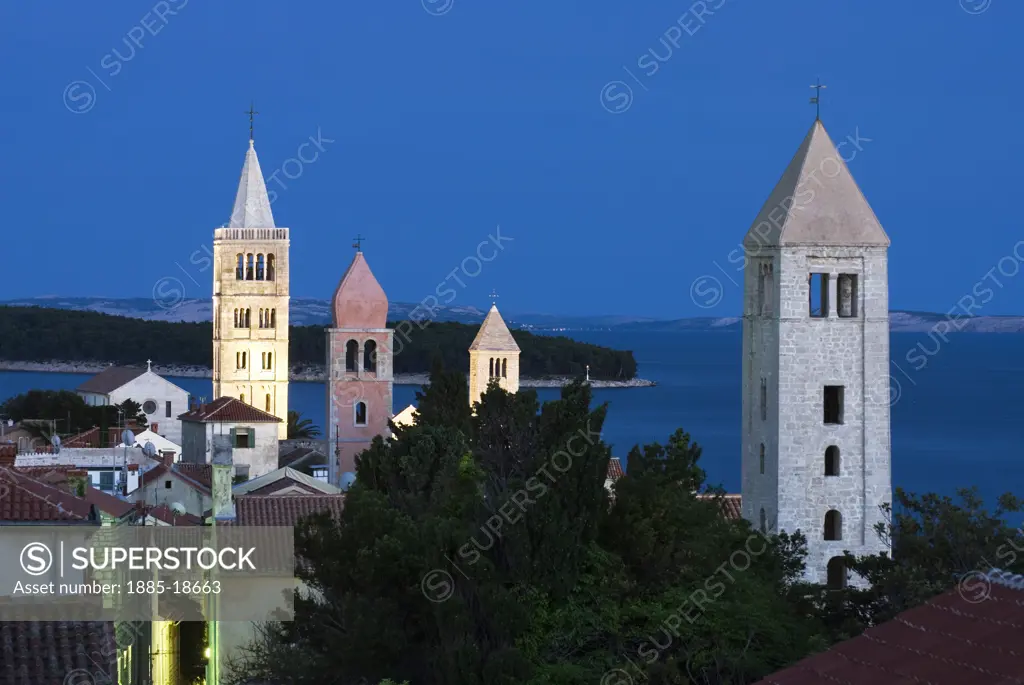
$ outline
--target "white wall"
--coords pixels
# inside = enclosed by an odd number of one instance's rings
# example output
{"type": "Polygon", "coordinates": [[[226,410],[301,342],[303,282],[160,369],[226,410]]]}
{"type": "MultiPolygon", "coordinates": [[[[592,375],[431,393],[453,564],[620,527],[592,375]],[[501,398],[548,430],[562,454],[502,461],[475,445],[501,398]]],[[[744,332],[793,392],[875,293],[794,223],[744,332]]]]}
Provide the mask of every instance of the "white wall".
{"type": "Polygon", "coordinates": [[[176,418],[188,410],[188,392],[170,382],[153,372],[147,372],[110,393],[110,404],[119,404],[126,399],[131,399],[141,405],[150,400],[157,404],[154,412],[147,415],[147,420],[150,425],[154,423],[158,425],[157,433],[177,444],[181,444],[181,422],[176,418]],[[166,403],[171,402],[170,416],[167,416],[166,403]]]}
{"type": "Polygon", "coordinates": [[[235,465],[249,465],[249,479],[260,477],[277,469],[278,465],[279,444],[277,423],[203,423],[185,420],[182,424],[182,461],[192,463],[210,463],[212,458],[212,444],[214,435],[229,435],[232,429],[238,430],[251,428],[255,430],[254,446],[249,448],[233,448],[233,460],[235,465]]]}

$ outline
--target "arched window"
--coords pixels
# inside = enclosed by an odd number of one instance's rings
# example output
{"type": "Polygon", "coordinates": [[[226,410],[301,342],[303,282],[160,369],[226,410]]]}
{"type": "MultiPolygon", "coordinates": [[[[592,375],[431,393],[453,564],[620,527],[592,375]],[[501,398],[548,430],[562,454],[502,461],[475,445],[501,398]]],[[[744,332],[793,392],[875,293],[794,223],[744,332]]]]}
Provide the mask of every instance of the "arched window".
{"type": "Polygon", "coordinates": [[[489,377],[493,378],[495,375],[494,367],[495,365],[495,359],[490,357],[489,362],[489,377]]]}
{"type": "Polygon", "coordinates": [[[245,313],[245,328],[251,328],[251,308],[246,308],[245,313]]]}
{"type": "Polygon", "coordinates": [[[243,369],[247,368],[247,352],[244,351],[240,354],[242,354],[242,367],[243,369]]]}
{"type": "Polygon", "coordinates": [[[270,370],[271,369],[273,368],[273,353],[268,351],[267,356],[267,364],[266,369],[270,370]]]}
{"type": "Polygon", "coordinates": [[[244,280],[244,256],[241,252],[236,255],[236,280],[244,280]]]}
{"type": "Polygon", "coordinates": [[[765,509],[761,507],[760,512],[760,529],[762,533],[767,533],[767,522],[765,509]]]}
{"type": "Polygon", "coordinates": [[[241,352],[236,352],[236,369],[242,369],[241,352]]]}
{"type": "Polygon", "coordinates": [[[276,308],[270,310],[270,321],[269,328],[276,328],[276,308]]]}
{"type": "Polygon", "coordinates": [[[507,358],[503,359],[502,360],[502,370],[501,375],[503,378],[507,378],[507,358]]]}
{"type": "Polygon", "coordinates": [[[256,275],[255,280],[264,280],[265,270],[264,254],[260,253],[256,257],[256,275]]]}
{"type": "Polygon", "coordinates": [[[832,445],[825,450],[825,476],[839,476],[840,472],[840,452],[838,446],[832,445]]]}
{"type": "Polygon", "coordinates": [[[368,340],[364,346],[364,371],[376,373],[377,369],[377,349],[376,342],[372,340],[368,340]]]}
{"type": "Polygon", "coordinates": [[[234,310],[234,327],[238,328],[239,326],[239,311],[236,307],[234,310]]]}
{"type": "Polygon", "coordinates": [[[258,320],[258,327],[261,329],[265,327],[264,314],[264,309],[260,307],[258,315],[259,319],[258,320]]]}
{"type": "Polygon", "coordinates": [[[836,510],[830,510],[825,514],[824,525],[824,539],[827,541],[837,541],[842,540],[842,518],[840,513],[836,510]]]}
{"type": "Polygon", "coordinates": [[[266,280],[271,281],[275,280],[275,258],[273,254],[267,254],[267,267],[266,280]]]}
{"type": "Polygon", "coordinates": [[[847,583],[847,571],[845,561],[843,557],[834,557],[827,563],[827,587],[830,589],[841,589],[846,587],[847,583]]]}
{"type": "Polygon", "coordinates": [[[242,403],[245,403],[246,400],[245,395],[244,393],[241,393],[239,398],[242,403]]]}
{"type": "Polygon", "coordinates": [[[262,370],[267,368],[267,353],[262,351],[261,356],[261,366],[262,370]]]}
{"type": "Polygon", "coordinates": [[[355,412],[355,425],[367,425],[367,405],[363,402],[357,402],[354,408],[355,412]]]}
{"type": "Polygon", "coordinates": [[[265,397],[265,411],[269,413],[272,411],[271,406],[271,396],[268,392],[265,397]]]}
{"type": "Polygon", "coordinates": [[[760,446],[759,463],[760,461],[760,474],[765,474],[765,447],[764,443],[761,443],[760,446]]]}
{"type": "Polygon", "coordinates": [[[248,253],[246,259],[246,280],[254,280],[254,256],[252,253],[248,253]]]}
{"type": "Polygon", "coordinates": [[[358,350],[358,343],[354,339],[347,341],[345,349],[346,353],[345,360],[345,368],[347,372],[357,372],[358,350]]]}

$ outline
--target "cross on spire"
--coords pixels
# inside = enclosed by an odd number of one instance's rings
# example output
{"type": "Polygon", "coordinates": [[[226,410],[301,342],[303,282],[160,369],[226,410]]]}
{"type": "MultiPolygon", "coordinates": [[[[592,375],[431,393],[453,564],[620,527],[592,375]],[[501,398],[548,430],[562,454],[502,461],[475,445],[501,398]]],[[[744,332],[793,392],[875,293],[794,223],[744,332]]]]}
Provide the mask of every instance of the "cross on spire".
{"type": "Polygon", "coordinates": [[[492,301],[492,306],[496,307],[496,303],[498,296],[495,290],[492,289],[492,291],[489,297],[492,301]]]}
{"type": "Polygon", "coordinates": [[[816,120],[820,120],[820,91],[828,87],[820,83],[820,77],[815,85],[814,83],[809,87],[816,90],[815,96],[812,96],[810,100],[810,104],[816,104],[816,120]]]}
{"type": "Polygon", "coordinates": [[[253,140],[253,132],[254,116],[259,114],[259,112],[254,110],[254,103],[251,103],[250,110],[245,113],[249,115],[249,124],[250,140],[253,140]]]}
{"type": "Polygon", "coordinates": [[[356,250],[361,252],[361,242],[366,239],[360,234],[352,240],[354,240],[353,246],[356,250]]]}
{"type": "Polygon", "coordinates": [[[151,371],[151,360],[147,359],[147,371],[151,371]]]}

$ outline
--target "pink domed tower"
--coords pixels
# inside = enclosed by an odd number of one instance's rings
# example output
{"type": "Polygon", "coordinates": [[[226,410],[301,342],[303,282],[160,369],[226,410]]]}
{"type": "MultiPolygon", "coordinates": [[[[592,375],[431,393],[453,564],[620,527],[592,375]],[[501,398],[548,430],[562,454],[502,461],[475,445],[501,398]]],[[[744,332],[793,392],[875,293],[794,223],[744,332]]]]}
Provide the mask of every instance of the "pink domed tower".
{"type": "Polygon", "coordinates": [[[332,300],[333,326],[327,330],[327,411],[325,435],[329,443],[329,450],[334,456],[329,482],[338,486],[342,473],[355,471],[355,456],[368,448],[375,435],[389,435],[388,423],[392,415],[393,370],[392,362],[393,331],[387,327],[388,300],[382,288],[373,275],[357,243],[356,255],[341,280],[332,300]]]}

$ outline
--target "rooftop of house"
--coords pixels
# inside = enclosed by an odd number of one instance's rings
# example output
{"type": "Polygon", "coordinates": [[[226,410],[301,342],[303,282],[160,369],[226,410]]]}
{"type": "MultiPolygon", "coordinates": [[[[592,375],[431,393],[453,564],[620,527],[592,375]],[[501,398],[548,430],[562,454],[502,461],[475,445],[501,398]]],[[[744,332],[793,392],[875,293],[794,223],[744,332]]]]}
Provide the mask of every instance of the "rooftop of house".
{"type": "Polygon", "coordinates": [[[88,379],[76,388],[77,392],[101,394],[107,395],[147,372],[146,368],[111,366],[94,376],[88,379]]]}
{"type": "Polygon", "coordinates": [[[299,466],[328,464],[328,460],[325,454],[318,449],[311,447],[297,447],[280,455],[278,462],[280,468],[289,467],[298,468],[299,466]]]}
{"type": "Polygon", "coordinates": [[[5,497],[0,497],[0,522],[24,523],[32,522],[79,523],[86,524],[100,520],[95,505],[59,487],[36,480],[18,472],[11,468],[0,467],[0,485],[6,489],[5,497]]]}
{"type": "Polygon", "coordinates": [[[303,517],[322,512],[327,512],[336,517],[340,517],[344,502],[345,494],[295,495],[265,496],[248,494],[239,496],[234,498],[236,517],[233,523],[240,526],[295,526],[303,517]]]}
{"type": "Polygon", "coordinates": [[[178,418],[183,421],[206,423],[274,423],[281,422],[280,418],[274,415],[256,408],[236,398],[230,397],[221,397],[209,403],[202,405],[188,412],[181,414],[178,418]]]}
{"type": "MultiPolygon", "coordinates": [[[[12,621],[0,621],[0,683],[15,685],[68,685],[73,674],[117,673],[117,653],[114,622],[92,621],[12,621]]],[[[79,682],[94,682],[88,678],[79,682]]],[[[33,612],[38,613],[38,608],[32,608],[33,612]]],[[[61,616],[68,610],[61,609],[61,616]]]]}
{"type": "Polygon", "coordinates": [[[933,685],[999,685],[1024,682],[1024,577],[993,569],[985,574],[978,573],[970,583],[961,582],[958,587],[861,634],[759,681],[758,685],[818,685],[822,683],[842,683],[846,685],[908,685],[914,683],[933,685]]]}
{"type": "Polygon", "coordinates": [[[288,467],[283,467],[257,478],[235,485],[232,490],[233,495],[264,495],[307,494],[311,495],[326,494],[340,494],[341,490],[337,487],[288,467]]]}
{"type": "Polygon", "coordinates": [[[177,513],[165,504],[162,504],[144,511],[146,515],[160,522],[170,526],[198,526],[203,524],[202,518],[188,513],[181,514],[177,513]]]}

